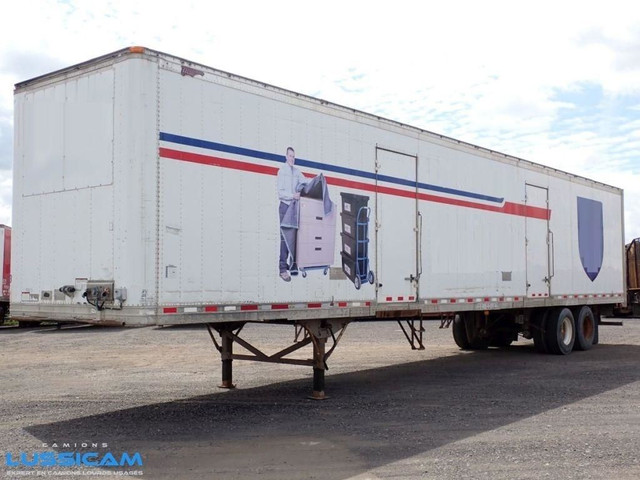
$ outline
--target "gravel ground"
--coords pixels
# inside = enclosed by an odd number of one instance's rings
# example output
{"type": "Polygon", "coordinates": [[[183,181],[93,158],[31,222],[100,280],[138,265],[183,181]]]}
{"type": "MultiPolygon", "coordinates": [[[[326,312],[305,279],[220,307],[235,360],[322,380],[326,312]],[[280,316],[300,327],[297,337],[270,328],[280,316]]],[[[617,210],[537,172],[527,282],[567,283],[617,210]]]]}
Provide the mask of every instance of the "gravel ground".
{"type": "MultiPolygon", "coordinates": [[[[640,479],[640,319],[625,319],[623,327],[600,327],[600,344],[587,352],[575,352],[565,357],[537,354],[531,341],[521,340],[508,349],[465,353],[456,348],[449,329],[439,329],[437,322],[426,322],[425,351],[412,351],[396,323],[352,323],[328,363],[325,401],[311,401],[312,368],[234,361],[235,390],[219,390],[222,364],[204,327],[121,329],[87,327],[65,328],[0,328],[0,449],[3,453],[1,478],[56,474],[56,478],[94,478],[96,474],[141,473],[152,479],[415,479],[640,479]],[[46,451],[141,453],[143,467],[97,468],[7,467],[7,456],[46,451]]],[[[290,344],[294,334],[292,327],[248,325],[243,335],[271,353],[290,344]]]]}

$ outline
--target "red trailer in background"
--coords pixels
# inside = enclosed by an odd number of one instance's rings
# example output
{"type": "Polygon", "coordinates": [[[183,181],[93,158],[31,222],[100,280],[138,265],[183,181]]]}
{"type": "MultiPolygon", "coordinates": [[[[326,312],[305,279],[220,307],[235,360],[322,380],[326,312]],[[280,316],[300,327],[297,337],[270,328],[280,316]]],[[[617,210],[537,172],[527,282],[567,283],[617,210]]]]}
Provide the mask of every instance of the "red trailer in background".
{"type": "Polygon", "coordinates": [[[626,257],[627,300],[627,306],[614,309],[614,315],[619,316],[631,316],[640,317],[640,238],[636,238],[626,245],[625,249],[626,257]]]}
{"type": "Polygon", "coordinates": [[[4,323],[7,314],[9,310],[11,273],[11,227],[0,225],[0,263],[2,270],[2,279],[0,297],[0,324],[4,323]]]}

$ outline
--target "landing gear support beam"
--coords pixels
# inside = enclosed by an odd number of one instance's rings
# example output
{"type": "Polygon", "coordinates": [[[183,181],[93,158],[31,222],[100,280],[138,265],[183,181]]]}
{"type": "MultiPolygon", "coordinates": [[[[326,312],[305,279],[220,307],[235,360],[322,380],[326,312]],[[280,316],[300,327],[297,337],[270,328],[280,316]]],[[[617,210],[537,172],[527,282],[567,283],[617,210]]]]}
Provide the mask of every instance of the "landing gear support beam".
{"type": "Polygon", "coordinates": [[[313,389],[311,398],[320,400],[327,398],[324,391],[325,387],[325,370],[328,370],[327,362],[343,335],[349,322],[332,320],[309,320],[296,325],[296,332],[293,344],[271,355],[265,353],[238,335],[246,323],[212,324],[206,324],[209,334],[216,348],[221,355],[222,365],[222,383],[219,388],[236,388],[233,383],[232,366],[233,360],[246,360],[294,365],[311,366],[313,370],[313,389]],[[303,359],[287,358],[288,355],[310,344],[313,344],[313,355],[311,359],[303,359]],[[250,354],[235,354],[232,347],[235,342],[247,350],[250,354]],[[333,343],[327,352],[326,345],[330,338],[333,343]],[[219,343],[213,331],[216,330],[220,337],[219,343]],[[300,338],[302,329],[306,333],[300,338]],[[335,335],[339,330],[339,336],[335,335]]]}
{"type": "Polygon", "coordinates": [[[408,320],[398,320],[398,323],[402,330],[407,340],[411,346],[412,350],[424,350],[425,348],[423,342],[423,333],[425,330],[423,326],[423,320],[421,319],[418,320],[414,319],[406,319],[408,320]],[[407,324],[407,328],[406,330],[403,324],[403,321],[407,324]]]}

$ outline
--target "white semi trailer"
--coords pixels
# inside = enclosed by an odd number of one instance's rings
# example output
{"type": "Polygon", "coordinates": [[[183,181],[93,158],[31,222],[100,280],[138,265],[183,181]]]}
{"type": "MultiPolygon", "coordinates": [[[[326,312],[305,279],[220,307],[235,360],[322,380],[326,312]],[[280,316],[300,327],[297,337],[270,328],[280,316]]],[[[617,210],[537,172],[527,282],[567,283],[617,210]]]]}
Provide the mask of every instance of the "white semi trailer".
{"type": "Polygon", "coordinates": [[[625,302],[623,222],[623,191],[614,187],[383,118],[255,81],[142,47],[131,47],[15,85],[14,228],[12,318],[21,321],[55,320],[131,326],[206,323],[223,359],[223,386],[232,386],[231,360],[246,359],[313,365],[315,397],[323,397],[325,363],[348,323],[354,320],[406,320],[406,335],[414,348],[422,348],[422,319],[435,317],[452,326],[455,341],[464,350],[508,345],[520,335],[533,339],[538,349],[564,355],[574,348],[587,349],[596,341],[600,315],[625,302]],[[239,337],[242,326],[251,322],[296,324],[306,335],[277,354],[268,356],[239,337]],[[309,362],[287,356],[306,344],[313,344],[314,358],[309,362]],[[250,350],[249,356],[233,353],[234,342],[250,350]]]}

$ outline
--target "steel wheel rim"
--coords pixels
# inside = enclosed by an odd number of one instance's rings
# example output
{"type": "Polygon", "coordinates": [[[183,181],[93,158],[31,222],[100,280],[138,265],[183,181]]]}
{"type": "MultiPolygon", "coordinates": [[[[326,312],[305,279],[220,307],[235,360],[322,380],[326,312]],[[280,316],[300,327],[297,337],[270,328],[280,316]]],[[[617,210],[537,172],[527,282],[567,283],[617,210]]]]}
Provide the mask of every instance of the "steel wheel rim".
{"type": "Polygon", "coordinates": [[[583,325],[584,337],[587,339],[591,339],[594,335],[595,328],[593,319],[588,316],[584,318],[583,325]]]}
{"type": "Polygon", "coordinates": [[[561,327],[560,328],[560,332],[562,337],[562,341],[564,345],[569,345],[573,336],[573,325],[569,317],[565,317],[562,321],[561,327]]]}

